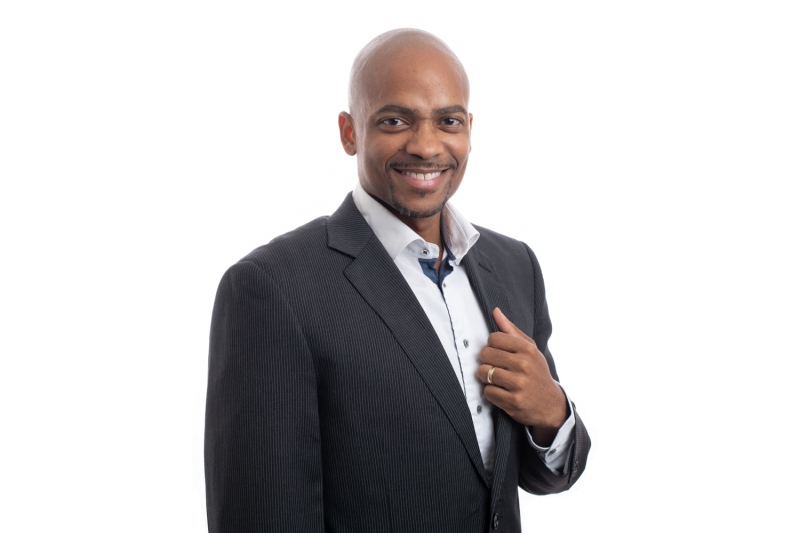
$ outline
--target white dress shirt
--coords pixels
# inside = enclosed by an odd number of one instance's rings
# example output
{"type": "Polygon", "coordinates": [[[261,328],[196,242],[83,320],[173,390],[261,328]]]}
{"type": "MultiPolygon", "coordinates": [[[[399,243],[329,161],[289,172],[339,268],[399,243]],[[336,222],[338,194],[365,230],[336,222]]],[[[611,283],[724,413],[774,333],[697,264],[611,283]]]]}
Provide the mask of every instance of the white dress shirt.
{"type": "MultiPolygon", "coordinates": [[[[477,376],[480,360],[480,352],[486,345],[490,331],[461,261],[481,235],[449,202],[442,212],[442,237],[450,256],[445,252],[442,261],[448,261],[452,270],[439,285],[426,273],[420,260],[424,261],[439,258],[439,246],[427,242],[368,194],[357,184],[353,192],[353,199],[358,209],[389,254],[414,293],[436,332],[462,388],[470,411],[484,465],[489,474],[493,473],[495,444],[492,412],[493,406],[484,396],[484,385],[477,376]]],[[[536,445],[526,427],[528,440],[548,468],[557,475],[561,475],[572,445],[575,421],[570,402],[570,415],[558,432],[550,448],[536,445]]]]}

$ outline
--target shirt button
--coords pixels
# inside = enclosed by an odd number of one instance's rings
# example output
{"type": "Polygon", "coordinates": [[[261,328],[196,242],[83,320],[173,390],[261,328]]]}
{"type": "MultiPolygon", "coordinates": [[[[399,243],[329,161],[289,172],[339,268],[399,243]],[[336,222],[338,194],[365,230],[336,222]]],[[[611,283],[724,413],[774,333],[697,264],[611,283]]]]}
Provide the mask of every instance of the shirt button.
{"type": "Polygon", "coordinates": [[[494,529],[498,529],[499,525],[499,516],[496,512],[493,517],[492,524],[492,528],[494,529]]]}
{"type": "Polygon", "coordinates": [[[428,251],[427,249],[423,249],[422,252],[423,255],[428,255],[428,251]]]}
{"type": "Polygon", "coordinates": [[[466,339],[464,339],[463,342],[464,345],[467,349],[469,346],[469,341],[466,339]]]}
{"type": "Polygon", "coordinates": [[[483,409],[482,405],[478,405],[476,409],[478,414],[480,414],[481,413],[483,409]]]}
{"type": "Polygon", "coordinates": [[[446,288],[447,287],[446,283],[443,283],[443,288],[446,288]]]}

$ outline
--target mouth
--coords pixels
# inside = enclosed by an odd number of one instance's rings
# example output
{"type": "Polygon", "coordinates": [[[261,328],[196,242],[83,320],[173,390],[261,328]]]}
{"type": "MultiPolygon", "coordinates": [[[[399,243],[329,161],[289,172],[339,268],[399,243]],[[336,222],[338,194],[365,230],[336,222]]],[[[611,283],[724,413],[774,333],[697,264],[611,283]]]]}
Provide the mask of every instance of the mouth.
{"type": "Polygon", "coordinates": [[[428,181],[436,178],[440,176],[443,171],[441,170],[433,172],[417,172],[406,170],[402,171],[403,176],[404,175],[414,179],[428,181]]]}
{"type": "Polygon", "coordinates": [[[392,170],[402,177],[403,180],[414,189],[429,191],[436,188],[448,174],[451,168],[435,169],[406,169],[392,168],[392,170]]]}

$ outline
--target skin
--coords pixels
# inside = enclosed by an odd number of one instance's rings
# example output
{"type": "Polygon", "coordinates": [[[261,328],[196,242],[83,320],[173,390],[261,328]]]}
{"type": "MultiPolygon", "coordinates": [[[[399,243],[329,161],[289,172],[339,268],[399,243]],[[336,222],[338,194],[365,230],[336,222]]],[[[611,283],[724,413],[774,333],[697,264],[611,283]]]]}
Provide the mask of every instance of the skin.
{"type": "Polygon", "coordinates": [[[477,376],[485,384],[484,395],[491,403],[505,411],[516,421],[531,428],[534,441],[541,446],[549,446],[569,414],[566,398],[560,386],[552,379],[547,362],[534,341],[518,328],[498,309],[493,310],[493,317],[500,331],[489,334],[488,344],[481,350],[480,357],[482,363],[477,372],[477,376]],[[488,373],[492,367],[496,367],[492,375],[492,384],[488,384],[488,373]]]}
{"type": "Polygon", "coordinates": [[[359,181],[364,190],[379,201],[425,240],[438,245],[443,253],[439,227],[441,211],[449,198],[456,192],[463,178],[471,148],[470,139],[472,115],[468,113],[469,86],[466,74],[457,59],[445,45],[428,33],[402,31],[390,33],[390,37],[375,44],[370,43],[354,64],[350,95],[350,113],[342,112],[339,116],[340,137],[346,153],[357,156],[359,181]],[[442,172],[439,176],[429,181],[408,177],[404,172],[419,174],[442,172]]]}
{"type": "MultiPolygon", "coordinates": [[[[350,112],[339,113],[340,138],[346,154],[357,157],[359,183],[364,189],[425,240],[438,246],[441,252],[435,268],[440,266],[443,250],[440,227],[441,211],[462,182],[471,149],[470,137],[473,117],[468,111],[469,82],[461,63],[449,48],[435,36],[418,30],[396,30],[380,36],[367,45],[354,62],[350,84],[350,112]],[[421,180],[408,174],[442,173],[431,180],[421,180]]],[[[500,331],[491,334],[482,353],[478,377],[486,384],[485,397],[518,422],[532,428],[534,440],[541,445],[549,445],[568,414],[565,397],[559,385],[551,378],[546,361],[533,342],[496,309],[493,317],[500,331]],[[495,366],[492,385],[488,384],[487,375],[491,366],[495,366]]]]}

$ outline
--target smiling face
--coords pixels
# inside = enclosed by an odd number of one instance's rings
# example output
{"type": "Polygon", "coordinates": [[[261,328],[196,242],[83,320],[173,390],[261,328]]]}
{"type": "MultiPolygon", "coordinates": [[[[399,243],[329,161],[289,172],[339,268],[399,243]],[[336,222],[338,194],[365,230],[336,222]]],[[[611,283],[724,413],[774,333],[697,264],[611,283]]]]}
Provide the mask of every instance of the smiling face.
{"type": "Polygon", "coordinates": [[[402,218],[425,218],[437,215],[457,189],[463,178],[470,150],[470,133],[472,117],[468,112],[469,87],[462,67],[453,56],[438,48],[419,45],[396,47],[392,50],[374,54],[371,61],[366,61],[360,77],[356,77],[358,85],[351,100],[351,114],[341,113],[339,121],[342,142],[346,152],[357,156],[359,181],[365,191],[381,200],[402,218]]]}

